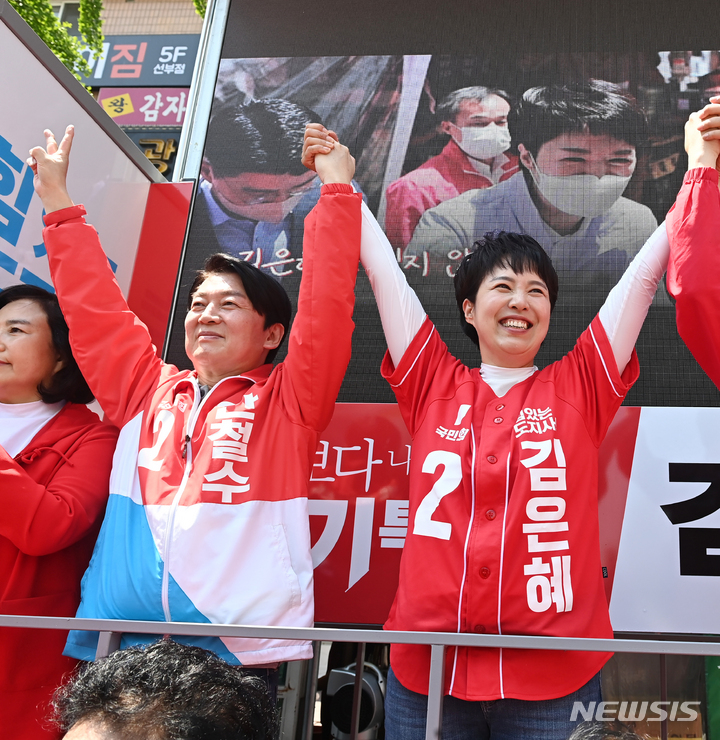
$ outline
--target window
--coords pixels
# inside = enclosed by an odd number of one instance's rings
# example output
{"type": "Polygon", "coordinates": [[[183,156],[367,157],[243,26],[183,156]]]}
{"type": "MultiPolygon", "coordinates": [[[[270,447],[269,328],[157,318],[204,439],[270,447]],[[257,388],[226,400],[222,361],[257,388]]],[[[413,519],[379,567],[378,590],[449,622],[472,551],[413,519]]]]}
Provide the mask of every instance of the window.
{"type": "Polygon", "coordinates": [[[79,14],[79,2],[66,2],[59,4],[52,4],[53,11],[61,22],[65,22],[70,24],[70,28],[68,29],[68,33],[76,37],[80,37],[78,26],[79,14]]]}

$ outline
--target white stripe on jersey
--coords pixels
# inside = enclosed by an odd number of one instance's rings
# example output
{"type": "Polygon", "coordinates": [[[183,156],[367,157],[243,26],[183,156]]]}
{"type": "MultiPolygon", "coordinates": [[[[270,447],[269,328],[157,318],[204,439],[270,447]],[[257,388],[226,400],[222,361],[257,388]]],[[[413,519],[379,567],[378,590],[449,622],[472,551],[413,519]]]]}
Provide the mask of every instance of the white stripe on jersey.
{"type": "Polygon", "coordinates": [[[596,339],[591,325],[589,328],[590,334],[597,351],[600,358],[607,377],[610,383],[614,393],[619,397],[623,397],[623,395],[617,392],[611,376],[608,370],[605,360],[600,350],[598,343],[596,339]]]}

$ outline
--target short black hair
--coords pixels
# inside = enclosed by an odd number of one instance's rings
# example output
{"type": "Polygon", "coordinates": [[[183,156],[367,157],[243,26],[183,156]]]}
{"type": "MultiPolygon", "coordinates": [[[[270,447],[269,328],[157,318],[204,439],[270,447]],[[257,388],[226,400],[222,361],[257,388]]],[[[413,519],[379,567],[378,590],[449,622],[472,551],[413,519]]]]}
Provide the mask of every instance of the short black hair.
{"type": "Polygon", "coordinates": [[[215,274],[237,274],[250,301],[257,313],[265,318],[264,329],[278,323],[284,327],[284,335],[278,347],[269,351],[266,360],[267,364],[273,361],[288,334],[292,313],[291,303],[286,291],[281,284],[270,276],[249,263],[224,253],[216,253],[207,258],[202,269],[198,271],[190,289],[188,300],[189,311],[195,293],[204,280],[215,274]]]}
{"type": "Polygon", "coordinates": [[[48,404],[66,401],[86,405],[94,400],[94,396],[83,376],[72,353],[69,337],[69,330],[59,305],[57,297],[52,293],[38,286],[25,284],[19,284],[3,289],[0,293],[0,309],[18,300],[31,300],[42,309],[47,319],[50,330],[53,347],[63,362],[63,367],[54,374],[48,387],[41,384],[37,389],[42,401],[48,404]]]}
{"type": "Polygon", "coordinates": [[[151,739],[160,740],[275,740],[276,714],[266,685],[258,677],[244,674],[240,668],[228,664],[207,650],[163,639],[148,646],[133,646],[113,653],[81,668],[56,692],[53,702],[55,723],[65,732],[82,722],[89,722],[129,740],[151,739]]]}
{"type": "Polygon", "coordinates": [[[499,89],[482,86],[472,86],[456,90],[448,94],[438,105],[436,109],[436,116],[441,121],[453,121],[459,112],[461,102],[465,100],[475,100],[481,102],[491,95],[495,95],[502,98],[509,104],[512,104],[509,95],[504,91],[499,89]]]}
{"type": "Polygon", "coordinates": [[[508,125],[514,146],[521,144],[535,157],[543,144],[567,133],[588,133],[592,135],[609,135],[638,149],[646,142],[648,133],[646,116],[640,107],[616,85],[605,81],[593,80],[589,82],[529,88],[523,95],[518,104],[511,109],[508,118],[508,125]]]}
{"type": "Polygon", "coordinates": [[[481,283],[495,269],[500,266],[505,266],[519,274],[530,272],[537,274],[547,285],[551,309],[553,311],[558,295],[558,277],[550,258],[540,244],[530,236],[511,232],[487,232],[484,237],[475,242],[472,250],[462,260],[454,277],[455,296],[460,313],[460,321],[462,330],[475,344],[479,345],[478,335],[474,327],[466,321],[462,303],[467,299],[474,303],[481,283]]]}
{"type": "Polygon", "coordinates": [[[214,176],[220,178],[234,177],[244,173],[252,173],[300,176],[308,172],[301,162],[301,156],[305,126],[309,123],[321,123],[320,117],[307,107],[282,99],[267,98],[251,101],[243,105],[224,103],[214,110],[209,123],[204,158],[212,167],[214,176]]]}

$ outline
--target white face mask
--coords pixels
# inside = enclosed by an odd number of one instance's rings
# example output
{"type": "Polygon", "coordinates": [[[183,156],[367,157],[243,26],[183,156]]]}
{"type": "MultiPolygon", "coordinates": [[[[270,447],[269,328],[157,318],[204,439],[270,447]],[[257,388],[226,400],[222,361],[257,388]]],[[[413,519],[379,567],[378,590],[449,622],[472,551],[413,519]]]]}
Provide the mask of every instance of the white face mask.
{"type": "Polygon", "coordinates": [[[482,160],[494,158],[508,149],[511,143],[511,138],[508,128],[491,123],[484,127],[465,127],[459,128],[462,135],[462,142],[453,137],[456,143],[464,153],[473,158],[482,160]]]}
{"type": "Polygon", "coordinates": [[[552,176],[541,172],[532,158],[535,171],[530,170],[533,179],[542,196],[554,207],[566,214],[591,219],[607,212],[621,196],[630,181],[631,176],[624,177],[612,175],[605,175],[599,178],[593,175],[552,176]]]}
{"type": "Polygon", "coordinates": [[[292,211],[299,202],[305,193],[299,193],[284,201],[268,203],[260,203],[241,206],[233,203],[224,198],[217,190],[213,190],[213,195],[224,208],[232,213],[244,218],[260,222],[279,223],[292,211]]]}

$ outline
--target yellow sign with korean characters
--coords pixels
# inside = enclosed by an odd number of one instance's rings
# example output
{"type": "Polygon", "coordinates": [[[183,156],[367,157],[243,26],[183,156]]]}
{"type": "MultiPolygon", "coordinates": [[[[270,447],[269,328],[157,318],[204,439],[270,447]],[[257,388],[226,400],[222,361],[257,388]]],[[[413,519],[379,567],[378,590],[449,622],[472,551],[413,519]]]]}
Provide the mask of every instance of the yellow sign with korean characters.
{"type": "Polygon", "coordinates": [[[102,100],[102,107],[111,117],[115,118],[135,112],[130,94],[126,93],[106,98],[102,100]]]}

